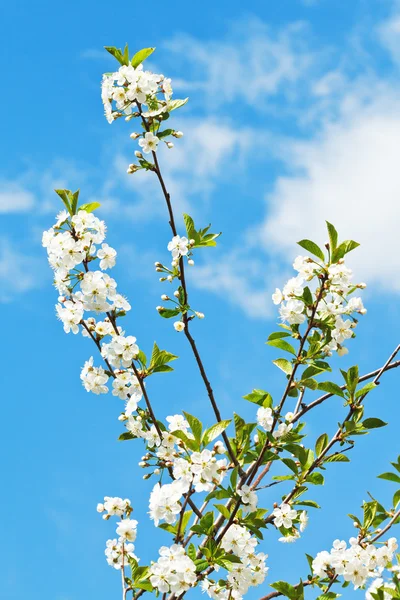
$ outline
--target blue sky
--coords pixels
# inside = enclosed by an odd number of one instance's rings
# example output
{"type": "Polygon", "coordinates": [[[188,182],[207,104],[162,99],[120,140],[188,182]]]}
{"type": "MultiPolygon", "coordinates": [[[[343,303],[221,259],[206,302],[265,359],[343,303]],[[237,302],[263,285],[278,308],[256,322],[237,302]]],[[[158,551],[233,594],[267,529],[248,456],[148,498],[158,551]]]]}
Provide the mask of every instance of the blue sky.
{"type": "MultiPolygon", "coordinates": [[[[352,237],[363,243],[349,260],[357,279],[368,282],[365,299],[368,310],[340,367],[359,362],[362,373],[380,366],[398,342],[400,243],[398,234],[400,175],[398,163],[400,141],[400,4],[394,1],[283,0],[277,3],[254,0],[245,10],[238,0],[196,3],[176,2],[113,8],[104,0],[60,3],[43,0],[33,4],[17,0],[2,5],[2,73],[11,94],[1,94],[2,142],[0,169],[0,295],[3,341],[3,414],[0,439],[3,488],[1,503],[0,597],[9,600],[88,600],[107,600],[119,594],[119,576],[106,565],[103,554],[105,540],[113,534],[113,525],[102,521],[94,509],[105,494],[131,498],[140,524],[136,550],[144,563],[155,556],[158,541],[168,540],[146,520],[147,501],[152,482],[139,483],[140,444],[116,442],[120,432],[118,400],[86,394],[79,381],[80,368],[93,351],[86,339],[64,334],[54,315],[55,295],[40,238],[60,208],[53,187],[81,188],[82,198],[103,203],[99,215],[108,222],[108,242],[120,252],[115,274],[120,290],[128,295],[133,307],[125,326],[148,352],[154,340],[181,357],[173,374],[151,378],[149,390],[160,417],[185,409],[212,423],[212,415],[184,338],[154,311],[164,290],[152,266],[155,260],[166,260],[170,234],[162,198],[150,175],[129,177],[124,172],[136,145],[129,139],[130,127],[121,121],[109,126],[103,117],[99,91],[100,75],[114,67],[102,46],[129,43],[131,51],[152,45],[158,47],[148,66],[173,78],[176,97],[190,96],[190,101],[174,121],[185,134],[172,151],[161,150],[160,159],[178,214],[188,210],[199,223],[224,231],[217,249],[199,252],[189,282],[193,304],[207,318],[192,326],[225,418],[234,410],[252,419],[255,410],[239,398],[257,386],[278,396],[284,382],[270,362],[277,355],[264,344],[277,319],[269,294],[289,276],[297,238],[324,239],[324,218],[334,222],[344,238],[352,237]]],[[[273,530],[268,531],[265,544],[271,569],[269,581],[286,578],[294,582],[306,574],[305,554],[328,548],[333,539],[352,534],[347,513],[357,511],[368,490],[389,499],[392,485],[374,479],[398,453],[398,374],[392,371],[368,399],[368,413],[390,422],[389,426],[359,440],[350,464],[330,466],[325,487],[314,494],[324,509],[315,513],[301,542],[281,547],[273,530]]],[[[314,414],[308,428],[311,439],[323,431],[332,432],[344,409],[335,399],[314,414]]],[[[265,502],[276,500],[274,487],[265,502]]]]}

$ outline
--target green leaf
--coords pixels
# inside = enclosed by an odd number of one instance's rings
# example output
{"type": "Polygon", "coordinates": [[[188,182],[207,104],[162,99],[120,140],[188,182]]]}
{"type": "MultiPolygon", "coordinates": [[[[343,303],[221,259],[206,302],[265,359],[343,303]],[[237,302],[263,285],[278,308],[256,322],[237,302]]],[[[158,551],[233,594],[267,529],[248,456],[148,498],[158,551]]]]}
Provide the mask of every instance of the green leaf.
{"type": "Polygon", "coordinates": [[[324,253],[321,249],[317,244],[310,240],[305,239],[298,242],[297,242],[300,246],[316,256],[322,261],[324,262],[325,261],[325,257],[324,253]]]}
{"type": "Polygon", "coordinates": [[[283,332],[278,331],[280,332],[274,332],[269,335],[268,340],[268,341],[276,339],[278,339],[286,337],[291,337],[290,333],[282,331],[283,332]]]}
{"type": "Polygon", "coordinates": [[[371,429],[383,427],[389,424],[385,422],[378,418],[366,418],[362,423],[363,427],[367,429],[371,429]]]}
{"type": "Polygon", "coordinates": [[[202,425],[201,421],[192,415],[184,411],[183,412],[192,430],[194,436],[197,441],[200,442],[202,434],[202,425]]]}
{"type": "Polygon", "coordinates": [[[176,430],[171,432],[174,436],[180,439],[184,442],[185,446],[193,451],[198,451],[199,449],[199,442],[188,437],[186,433],[181,430],[176,430]]]}
{"type": "Polygon", "coordinates": [[[282,461],[289,469],[293,471],[293,473],[297,475],[298,471],[298,468],[294,460],[287,458],[283,458],[282,461]]]}
{"type": "Polygon", "coordinates": [[[306,481],[315,485],[323,485],[324,483],[324,478],[322,474],[318,472],[314,472],[314,473],[309,474],[306,479],[306,481]]]}
{"type": "Polygon", "coordinates": [[[71,194],[71,199],[70,201],[72,214],[76,214],[78,201],[80,191],[79,188],[76,192],[72,193],[71,194]]]}
{"type": "Polygon", "coordinates": [[[318,389],[326,392],[331,394],[339,396],[343,398],[345,397],[345,395],[342,389],[337,384],[332,382],[326,381],[327,382],[322,382],[318,383],[318,389]]]}
{"type": "Polygon", "coordinates": [[[254,403],[265,408],[271,408],[273,403],[273,399],[269,393],[262,390],[254,389],[251,393],[242,397],[248,401],[254,403]]]}
{"type": "Polygon", "coordinates": [[[271,361],[280,369],[289,376],[292,372],[293,368],[292,363],[285,359],[281,358],[271,361]]]}
{"type": "Polygon", "coordinates": [[[196,549],[193,543],[192,543],[188,546],[187,551],[187,553],[190,559],[194,561],[196,559],[196,555],[197,555],[196,549]]]}
{"type": "Polygon", "coordinates": [[[306,305],[311,306],[313,303],[313,297],[311,292],[308,286],[306,286],[303,291],[303,298],[306,305]]]}
{"type": "Polygon", "coordinates": [[[70,214],[71,216],[73,215],[70,203],[70,198],[69,194],[72,193],[68,190],[64,189],[55,189],[56,194],[60,197],[64,204],[67,210],[70,214]]]}
{"type": "Polygon", "coordinates": [[[179,358],[166,350],[160,350],[155,341],[154,343],[152,353],[150,361],[149,369],[152,373],[172,371],[173,369],[169,366],[165,366],[170,362],[179,358]]]}
{"type": "Polygon", "coordinates": [[[170,112],[179,108],[183,106],[188,102],[189,98],[188,97],[184,99],[178,99],[168,102],[168,111],[170,112]]]}
{"type": "Polygon", "coordinates": [[[393,498],[393,506],[395,509],[400,501],[400,490],[397,490],[394,495],[393,498]]]}
{"type": "Polygon", "coordinates": [[[296,600],[297,596],[297,592],[295,588],[295,587],[284,581],[279,581],[271,584],[269,585],[283,595],[291,599],[292,600],[296,600]]]}
{"type": "Polygon", "coordinates": [[[345,455],[341,453],[334,453],[336,454],[329,455],[325,457],[324,458],[324,462],[350,462],[349,458],[345,455]]]}
{"type": "Polygon", "coordinates": [[[224,505],[219,504],[215,504],[214,507],[226,518],[224,519],[229,519],[230,517],[230,513],[226,506],[224,505]]]}
{"type": "Polygon", "coordinates": [[[360,244],[352,240],[347,240],[343,242],[334,250],[332,257],[332,262],[335,263],[342,258],[348,253],[358,247],[360,244]]]}
{"type": "Polygon", "coordinates": [[[400,477],[396,474],[388,472],[386,472],[384,473],[379,475],[378,478],[394,482],[399,483],[400,483],[400,477]]]}
{"type": "Polygon", "coordinates": [[[275,347],[290,353],[296,356],[296,352],[292,345],[290,343],[283,339],[274,339],[272,340],[268,340],[266,343],[271,346],[275,347]]]}
{"type": "Polygon", "coordinates": [[[121,65],[125,65],[129,64],[129,62],[125,62],[125,59],[123,54],[122,53],[121,49],[116,49],[118,48],[114,47],[105,46],[105,50],[111,54],[121,65]]]}
{"type": "Polygon", "coordinates": [[[149,48],[145,48],[140,50],[135,54],[131,60],[131,64],[135,69],[155,51],[155,47],[151,47],[149,48]]]}
{"type": "Polygon", "coordinates": [[[90,202],[92,203],[87,203],[82,205],[77,208],[80,210],[84,210],[89,213],[94,212],[94,210],[95,210],[101,206],[101,204],[97,202],[90,202]]]}
{"type": "Polygon", "coordinates": [[[203,444],[206,446],[223,432],[228,427],[232,420],[223,420],[208,428],[204,433],[202,439],[203,444]]]}
{"type": "Polygon", "coordinates": [[[316,455],[319,456],[327,446],[329,441],[329,436],[325,433],[323,433],[317,440],[315,445],[316,455]]]}
{"type": "Polygon", "coordinates": [[[158,311],[161,317],[166,318],[171,318],[176,316],[180,314],[181,311],[178,309],[170,309],[162,308],[162,309],[158,311]]]}
{"type": "Polygon", "coordinates": [[[118,439],[119,441],[123,441],[128,440],[135,439],[135,437],[132,433],[127,431],[121,434],[118,439]]]}
{"type": "Polygon", "coordinates": [[[338,240],[338,233],[333,225],[327,221],[326,221],[328,232],[330,245],[331,253],[332,254],[335,249],[336,249],[338,240]]]}
{"type": "Polygon", "coordinates": [[[360,389],[356,391],[355,396],[356,400],[357,399],[367,394],[371,391],[377,387],[377,385],[373,382],[369,382],[371,383],[368,383],[360,389]]]}
{"type": "Polygon", "coordinates": [[[368,529],[373,522],[377,511],[377,503],[378,502],[375,501],[371,502],[364,502],[363,507],[363,524],[364,528],[368,529]]]}

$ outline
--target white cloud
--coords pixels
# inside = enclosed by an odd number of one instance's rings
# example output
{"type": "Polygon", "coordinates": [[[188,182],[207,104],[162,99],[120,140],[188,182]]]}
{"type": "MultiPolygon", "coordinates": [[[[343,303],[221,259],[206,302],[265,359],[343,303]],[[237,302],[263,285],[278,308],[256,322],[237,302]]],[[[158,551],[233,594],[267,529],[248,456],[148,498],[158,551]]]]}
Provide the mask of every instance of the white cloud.
{"type": "Polygon", "coordinates": [[[0,213],[19,213],[29,211],[33,206],[35,202],[35,198],[32,192],[24,188],[23,186],[16,182],[0,180],[0,213]]]}
{"type": "MultiPolygon", "coordinates": [[[[162,173],[173,202],[175,215],[180,215],[184,212],[190,212],[195,217],[199,206],[205,206],[217,182],[229,177],[229,173],[224,175],[225,168],[234,156],[236,169],[243,168],[248,156],[252,133],[250,129],[234,128],[229,121],[210,117],[202,120],[186,118],[176,119],[174,124],[176,128],[187,132],[187,136],[175,141],[175,147],[171,150],[161,149],[162,156],[160,160],[162,173]],[[196,203],[191,201],[196,197],[196,203]]],[[[101,201],[103,210],[124,215],[136,221],[152,220],[156,218],[166,218],[166,209],[159,183],[155,175],[151,173],[140,171],[132,175],[127,175],[126,170],[131,160],[128,155],[117,153],[112,168],[112,174],[108,175],[101,191],[90,199],[101,201]],[[126,195],[127,189],[132,195],[132,199],[129,203],[119,198],[126,195]]]]}
{"type": "Polygon", "coordinates": [[[9,302],[17,295],[39,286],[41,282],[42,262],[39,258],[35,258],[24,254],[12,244],[6,237],[0,238],[0,302],[9,302]]]}
{"type": "Polygon", "coordinates": [[[290,174],[277,179],[274,189],[267,199],[267,213],[265,221],[259,230],[260,243],[269,251],[282,252],[291,257],[295,251],[294,241],[306,237],[317,238],[320,242],[324,241],[324,219],[328,220],[335,224],[343,238],[354,238],[362,244],[361,248],[354,252],[349,259],[356,270],[357,276],[372,283],[400,291],[400,238],[399,234],[400,212],[400,172],[398,159],[400,147],[400,122],[399,93],[393,89],[390,95],[386,94],[373,102],[347,114],[333,124],[327,123],[318,136],[306,142],[294,141],[287,145],[285,158],[290,174]]]}
{"type": "Polygon", "coordinates": [[[313,56],[307,47],[307,25],[303,22],[294,22],[278,30],[274,30],[257,18],[250,18],[235,24],[225,40],[209,41],[200,40],[181,33],[163,45],[176,55],[176,61],[186,61],[190,64],[191,80],[175,81],[175,85],[186,90],[199,90],[204,92],[212,109],[228,102],[244,101],[250,105],[263,106],[269,98],[281,91],[286,94],[293,92],[295,86],[312,64],[313,56]]]}
{"type": "Polygon", "coordinates": [[[195,287],[215,293],[226,302],[239,307],[249,318],[266,318],[272,315],[273,309],[271,301],[271,285],[267,266],[260,261],[252,259],[246,260],[236,252],[225,254],[218,262],[211,262],[205,265],[196,265],[191,284],[195,287]]]}

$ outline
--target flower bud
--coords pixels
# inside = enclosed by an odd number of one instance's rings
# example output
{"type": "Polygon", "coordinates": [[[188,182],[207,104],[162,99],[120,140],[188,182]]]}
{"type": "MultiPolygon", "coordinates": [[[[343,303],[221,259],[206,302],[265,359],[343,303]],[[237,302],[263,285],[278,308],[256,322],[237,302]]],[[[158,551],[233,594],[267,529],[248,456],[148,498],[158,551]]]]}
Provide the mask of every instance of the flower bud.
{"type": "Polygon", "coordinates": [[[196,316],[200,319],[203,319],[205,317],[204,313],[196,311],[195,312],[196,316]]]}
{"type": "Polygon", "coordinates": [[[177,290],[174,292],[174,295],[177,299],[179,296],[179,291],[177,290]]]}
{"type": "Polygon", "coordinates": [[[132,139],[136,139],[140,137],[140,134],[135,132],[134,132],[130,134],[130,138],[132,139]]]}
{"type": "Polygon", "coordinates": [[[141,152],[137,150],[136,150],[134,154],[135,154],[136,157],[141,159],[142,157],[143,159],[143,156],[141,152]]]}
{"type": "Polygon", "coordinates": [[[160,475],[160,469],[158,468],[154,470],[154,474],[158,475],[159,473],[160,475]]]}
{"type": "Polygon", "coordinates": [[[171,282],[172,282],[173,278],[172,275],[168,275],[166,279],[171,282]]]}
{"type": "Polygon", "coordinates": [[[184,132],[178,131],[174,131],[172,135],[176,138],[182,138],[184,134],[182,133],[184,132]]]}
{"type": "Polygon", "coordinates": [[[164,294],[160,296],[162,297],[160,298],[164,301],[170,300],[169,299],[168,295],[164,294]]]}
{"type": "Polygon", "coordinates": [[[96,509],[98,513],[100,513],[104,512],[105,509],[104,504],[100,503],[98,503],[96,509]]]}
{"type": "Polygon", "coordinates": [[[193,266],[195,265],[193,264],[195,264],[193,259],[189,259],[188,261],[188,265],[193,266]]]}
{"type": "Polygon", "coordinates": [[[174,146],[175,145],[171,142],[166,142],[167,147],[170,149],[172,149],[174,146]]]}

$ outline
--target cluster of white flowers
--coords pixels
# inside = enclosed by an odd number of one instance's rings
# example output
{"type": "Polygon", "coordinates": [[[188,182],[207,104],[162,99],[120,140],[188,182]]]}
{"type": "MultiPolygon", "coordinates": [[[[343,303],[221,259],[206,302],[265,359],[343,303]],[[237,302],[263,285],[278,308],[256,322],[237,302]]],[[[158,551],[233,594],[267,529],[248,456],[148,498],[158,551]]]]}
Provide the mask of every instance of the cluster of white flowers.
{"type": "MultiPolygon", "coordinates": [[[[137,404],[142,396],[141,387],[131,368],[132,362],[138,355],[139,349],[133,336],[125,336],[121,328],[109,319],[109,313],[119,314],[129,311],[131,307],[127,300],[116,291],[117,285],[114,279],[102,271],[114,267],[116,260],[116,251],[104,242],[106,229],[105,223],[86,210],[80,210],[71,217],[67,211],[63,211],[58,215],[55,225],[43,234],[42,244],[47,250],[50,264],[54,271],[56,288],[61,295],[56,306],[57,315],[62,322],[66,333],[78,333],[81,325],[82,336],[93,337],[99,342],[108,336],[111,341],[101,344],[101,354],[106,361],[115,368],[111,394],[127,401],[125,414],[128,418],[137,408],[137,404]],[[106,313],[104,320],[97,321],[91,315],[84,319],[85,312],[106,313]],[[89,271],[88,264],[98,259],[101,270],[89,271]],[[98,251],[95,244],[102,244],[98,251]]],[[[86,390],[98,394],[108,393],[107,383],[111,375],[102,367],[94,366],[92,356],[84,365],[81,372],[81,380],[86,390]]]]}
{"type": "Polygon", "coordinates": [[[201,585],[202,589],[212,598],[226,600],[231,597],[240,600],[247,592],[251,586],[257,586],[263,583],[268,572],[268,568],[265,564],[268,555],[256,552],[256,548],[258,543],[256,538],[252,536],[246,528],[237,524],[233,524],[228,530],[221,541],[222,548],[227,552],[231,552],[240,559],[241,563],[232,563],[226,580],[216,583],[208,579],[204,580],[201,585]]]}
{"type": "MultiPolygon", "coordinates": [[[[371,584],[366,592],[365,596],[366,600],[375,600],[374,596],[380,589],[384,588],[388,588],[394,590],[396,587],[393,581],[388,582],[384,581],[382,577],[376,577],[371,584]]],[[[384,590],[383,593],[383,600],[390,600],[393,598],[392,594],[384,590]]]]}
{"type": "Polygon", "coordinates": [[[249,485],[243,485],[237,492],[241,499],[241,501],[244,505],[245,511],[250,513],[255,511],[257,509],[258,499],[256,492],[253,491],[249,485]]]}
{"type": "MultiPolygon", "coordinates": [[[[133,139],[139,139],[139,145],[143,153],[148,154],[156,152],[160,141],[164,141],[168,148],[173,148],[174,143],[165,139],[171,135],[175,138],[181,138],[184,134],[180,131],[170,130],[162,135],[158,131],[158,126],[154,128],[154,120],[161,122],[166,116],[169,111],[183,105],[186,101],[172,101],[172,92],[171,80],[163,75],[143,70],[143,64],[138,65],[135,69],[131,64],[121,66],[117,72],[103,75],[101,95],[107,120],[110,124],[118,117],[125,115],[126,120],[130,120],[134,116],[140,116],[145,120],[152,120],[152,127],[147,127],[146,131],[141,134],[134,132],[129,136],[133,139]],[[143,105],[147,105],[147,110],[143,110],[143,105]]],[[[140,160],[140,165],[130,164],[127,170],[129,175],[144,167],[140,160]]],[[[139,159],[143,159],[141,152],[136,150],[135,154],[139,159]]]]}
{"type": "MultiPolygon", "coordinates": [[[[192,484],[196,492],[210,491],[217,485],[221,484],[228,468],[227,459],[217,459],[215,455],[216,451],[205,449],[200,452],[194,452],[184,459],[172,446],[180,441],[169,432],[164,432],[156,455],[168,464],[172,465],[174,481],[165,485],[156,484],[151,492],[149,505],[151,518],[157,526],[161,519],[171,524],[176,522],[181,508],[180,502],[182,495],[186,493],[192,484]]],[[[249,491],[244,498],[252,505],[257,500],[249,491]]],[[[191,435],[189,431],[186,435],[191,435]]],[[[142,434],[144,438],[146,433],[142,434]]]]}
{"type": "Polygon", "coordinates": [[[148,106],[149,112],[143,113],[145,117],[152,116],[156,116],[168,111],[168,107],[173,93],[170,79],[166,78],[161,74],[156,74],[149,71],[144,71],[142,63],[136,68],[130,65],[120,67],[117,72],[103,75],[101,94],[107,120],[111,124],[114,119],[122,113],[126,115],[131,115],[137,104],[144,104],[148,106]],[[164,99],[158,98],[156,94],[163,94],[164,99]],[[115,101],[116,111],[113,110],[113,102],[115,101]]]}
{"type": "Polygon", "coordinates": [[[228,468],[228,464],[227,459],[216,459],[214,451],[205,449],[200,452],[194,452],[189,456],[189,460],[182,458],[178,458],[173,461],[173,473],[175,479],[183,482],[188,487],[192,483],[196,492],[201,492],[203,491],[210,492],[215,485],[220,485],[225,475],[228,468]]]}
{"type": "Polygon", "coordinates": [[[127,562],[128,557],[138,560],[134,553],[134,546],[132,542],[135,542],[137,531],[137,521],[129,518],[132,511],[130,500],[117,497],[104,497],[104,503],[97,504],[97,512],[104,513],[103,518],[107,520],[112,516],[116,516],[121,517],[121,521],[117,523],[116,533],[119,539],[109,539],[106,543],[105,555],[108,564],[119,571],[127,562]]]}
{"type": "Polygon", "coordinates": [[[325,288],[315,314],[316,319],[329,321],[331,328],[331,340],[325,347],[327,355],[336,350],[340,356],[348,352],[343,345],[345,341],[353,336],[353,331],[356,325],[353,313],[366,314],[361,297],[348,297],[357,289],[363,289],[367,286],[363,283],[355,285],[352,281],[353,273],[344,263],[343,258],[339,262],[328,267],[319,264],[309,257],[298,256],[293,263],[294,270],[298,271],[298,275],[288,280],[283,289],[276,288],[275,292],[272,296],[274,304],[280,305],[280,314],[282,321],[292,325],[301,325],[310,315],[310,309],[306,304],[303,294],[305,286],[313,279],[320,276],[326,268],[326,277],[325,288]],[[345,315],[351,318],[344,319],[345,315]]]}
{"type": "Polygon", "coordinates": [[[376,578],[380,576],[387,565],[392,561],[394,553],[398,546],[396,538],[390,538],[385,544],[378,548],[371,544],[360,544],[357,538],[352,537],[349,541],[349,547],[345,541],[337,540],[333,541],[333,546],[330,552],[324,551],[318,553],[313,561],[312,566],[313,572],[320,577],[325,577],[328,573],[342,576],[345,581],[353,584],[355,589],[364,586],[369,578],[376,578]]]}
{"type": "Polygon", "coordinates": [[[172,592],[178,596],[185,592],[196,584],[196,567],[193,561],[186,554],[182,545],[178,544],[174,544],[170,547],[162,546],[159,551],[160,557],[157,562],[153,563],[150,568],[150,581],[153,587],[157,589],[160,593],[167,593],[172,592]]]}
{"type": "MultiPolygon", "coordinates": [[[[272,409],[268,407],[260,407],[257,411],[257,422],[265,431],[270,432],[274,424],[274,418],[272,409]]],[[[273,434],[276,439],[278,439],[290,432],[294,425],[290,422],[294,415],[290,412],[285,415],[285,422],[279,423],[276,429],[273,434]]]]}

